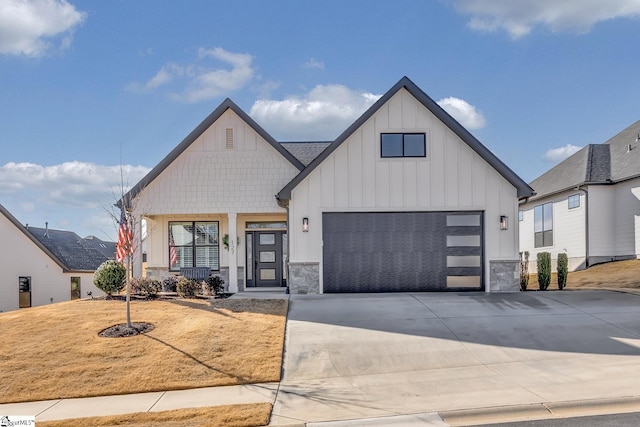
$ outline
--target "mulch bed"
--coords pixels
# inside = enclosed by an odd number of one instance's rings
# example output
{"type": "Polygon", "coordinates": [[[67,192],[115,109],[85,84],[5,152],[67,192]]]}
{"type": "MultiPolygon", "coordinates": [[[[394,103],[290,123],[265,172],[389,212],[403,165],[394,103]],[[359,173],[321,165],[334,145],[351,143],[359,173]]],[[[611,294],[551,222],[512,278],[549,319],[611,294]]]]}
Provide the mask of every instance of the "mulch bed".
{"type": "Polygon", "coordinates": [[[113,338],[118,338],[134,336],[152,331],[155,327],[153,324],[145,322],[134,322],[136,323],[131,323],[131,327],[128,327],[126,323],[120,324],[115,325],[105,329],[98,334],[100,337],[113,338]]]}

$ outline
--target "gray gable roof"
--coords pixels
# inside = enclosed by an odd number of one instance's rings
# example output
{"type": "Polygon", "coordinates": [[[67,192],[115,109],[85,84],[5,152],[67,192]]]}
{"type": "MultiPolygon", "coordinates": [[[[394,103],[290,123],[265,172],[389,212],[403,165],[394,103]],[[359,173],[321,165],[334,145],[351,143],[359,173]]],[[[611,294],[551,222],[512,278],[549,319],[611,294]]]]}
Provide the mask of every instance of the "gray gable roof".
{"type": "Polygon", "coordinates": [[[346,140],[399,91],[403,88],[413,95],[416,99],[478,154],[509,182],[517,189],[518,197],[523,198],[531,196],[533,192],[529,185],[525,182],[499,159],[432,99],[409,79],[406,75],[397,83],[348,128],[299,174],[286,186],[280,192],[276,197],[280,200],[290,200],[292,190],[346,140]]]}
{"type": "MultiPolygon", "coordinates": [[[[59,251],[55,250],[54,245],[50,243],[46,245],[37,237],[38,231],[36,230],[41,230],[40,235],[44,234],[45,229],[37,228],[32,228],[28,229],[19,222],[5,207],[0,204],[0,214],[4,215],[16,228],[20,232],[30,240],[59,266],[64,272],[75,271],[94,271],[98,267],[92,268],[75,268],[80,267],[94,266],[96,262],[84,265],[84,262],[69,261],[59,251]]],[[[99,259],[106,260],[100,253],[94,254],[75,253],[75,255],[79,255],[82,259],[95,257],[95,262],[99,259]]],[[[75,239],[84,240],[72,233],[75,237],[75,239]]],[[[71,232],[62,232],[66,234],[71,232]]]]}
{"type": "Polygon", "coordinates": [[[534,180],[530,184],[536,193],[531,199],[533,200],[576,188],[582,185],[592,185],[596,184],[607,185],[613,184],[640,176],[640,120],[639,120],[602,144],[589,144],[534,180]]]}
{"type": "Polygon", "coordinates": [[[30,234],[53,254],[64,266],[64,271],[81,271],[85,272],[94,271],[104,262],[108,260],[108,258],[90,245],[82,238],[73,232],[33,227],[28,227],[27,230],[30,234]]]}
{"type": "Polygon", "coordinates": [[[307,166],[327,148],[331,144],[330,140],[329,142],[281,142],[281,145],[302,163],[307,166]]]}
{"type": "MultiPolygon", "coordinates": [[[[144,188],[156,178],[183,152],[194,142],[229,109],[230,109],[279,152],[285,158],[295,166],[299,170],[303,170],[305,165],[288,151],[272,137],[258,124],[232,101],[228,97],[186,137],[157,165],[130,190],[123,198],[127,206],[144,188]]],[[[122,200],[118,202],[118,206],[122,205],[122,200]]]]}
{"type": "Polygon", "coordinates": [[[104,241],[94,236],[88,236],[83,239],[87,244],[97,250],[109,259],[116,259],[116,243],[109,241],[104,241]]]}

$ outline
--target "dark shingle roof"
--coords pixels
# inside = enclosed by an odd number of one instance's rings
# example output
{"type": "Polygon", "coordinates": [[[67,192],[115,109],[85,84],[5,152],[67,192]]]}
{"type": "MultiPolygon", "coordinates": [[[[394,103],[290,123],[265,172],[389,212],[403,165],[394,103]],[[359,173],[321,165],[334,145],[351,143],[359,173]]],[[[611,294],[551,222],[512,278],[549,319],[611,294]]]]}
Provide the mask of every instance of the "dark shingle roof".
{"type": "Polygon", "coordinates": [[[532,199],[536,199],[578,187],[585,184],[611,184],[640,176],[640,141],[637,140],[640,134],[640,120],[639,120],[604,143],[587,145],[579,151],[563,161],[530,183],[536,194],[532,199]]]}
{"type": "Polygon", "coordinates": [[[84,238],[85,242],[92,247],[97,250],[109,259],[115,259],[116,255],[116,242],[104,241],[94,236],[88,236],[84,238]]]}
{"type": "Polygon", "coordinates": [[[65,270],[72,271],[94,271],[104,262],[108,259],[107,257],[94,248],[74,232],[33,227],[28,227],[27,230],[33,237],[45,247],[65,266],[65,270]]]}
{"type": "Polygon", "coordinates": [[[328,147],[332,142],[281,142],[281,145],[296,158],[306,167],[328,147]]]}

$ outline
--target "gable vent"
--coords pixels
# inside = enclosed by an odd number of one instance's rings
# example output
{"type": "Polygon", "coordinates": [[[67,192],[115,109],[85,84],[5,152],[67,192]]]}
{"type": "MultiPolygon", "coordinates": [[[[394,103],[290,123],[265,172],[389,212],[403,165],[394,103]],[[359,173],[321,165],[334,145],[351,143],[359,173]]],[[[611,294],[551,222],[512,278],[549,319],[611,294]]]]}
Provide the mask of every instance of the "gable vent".
{"type": "Polygon", "coordinates": [[[228,149],[233,149],[234,147],[234,129],[232,128],[226,128],[226,141],[225,148],[228,149]]]}

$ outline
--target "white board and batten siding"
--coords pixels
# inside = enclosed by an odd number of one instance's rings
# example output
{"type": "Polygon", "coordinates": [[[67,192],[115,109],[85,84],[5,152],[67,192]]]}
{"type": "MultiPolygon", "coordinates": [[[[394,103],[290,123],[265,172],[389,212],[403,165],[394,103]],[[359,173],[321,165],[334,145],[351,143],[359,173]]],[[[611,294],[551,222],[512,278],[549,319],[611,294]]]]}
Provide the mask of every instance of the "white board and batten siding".
{"type": "Polygon", "coordinates": [[[466,211],[484,211],[485,231],[485,282],[488,284],[489,260],[518,260],[517,223],[517,190],[482,158],[408,92],[404,88],[397,93],[301,182],[293,189],[290,205],[290,239],[292,262],[314,262],[322,265],[322,212],[466,211]],[[424,132],[426,136],[426,158],[382,158],[380,154],[380,133],[424,132]],[[501,215],[509,216],[510,232],[500,231],[499,219],[501,215]],[[309,232],[302,232],[301,226],[303,217],[309,218],[309,232]]]}

